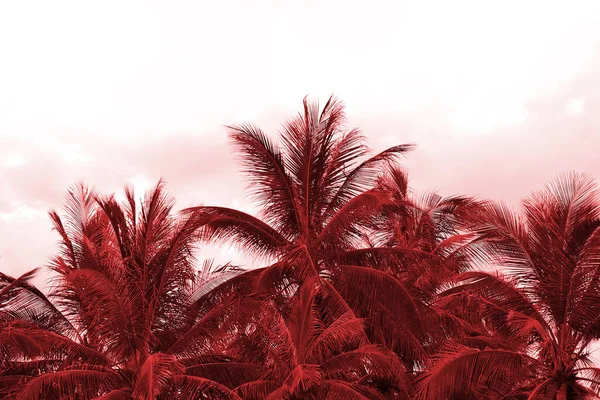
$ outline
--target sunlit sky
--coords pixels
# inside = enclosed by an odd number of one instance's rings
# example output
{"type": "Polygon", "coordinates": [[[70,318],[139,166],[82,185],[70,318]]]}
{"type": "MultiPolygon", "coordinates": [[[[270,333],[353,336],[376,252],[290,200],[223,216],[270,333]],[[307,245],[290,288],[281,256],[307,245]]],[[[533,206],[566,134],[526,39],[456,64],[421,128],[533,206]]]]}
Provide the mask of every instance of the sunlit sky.
{"type": "Polygon", "coordinates": [[[0,271],[15,275],[45,263],[56,250],[57,235],[51,231],[46,212],[50,208],[60,208],[67,188],[80,179],[102,191],[115,191],[130,182],[142,191],[163,175],[180,206],[204,203],[246,208],[243,184],[227,142],[224,125],[253,121],[275,134],[279,124],[299,110],[303,96],[324,102],[332,92],[346,103],[349,127],[361,127],[374,150],[405,142],[417,142],[420,148],[405,160],[415,187],[420,190],[436,188],[443,194],[470,193],[514,203],[563,170],[589,171],[600,178],[600,163],[596,155],[600,140],[600,1],[580,1],[316,1],[30,1],[0,1],[0,271]]]}

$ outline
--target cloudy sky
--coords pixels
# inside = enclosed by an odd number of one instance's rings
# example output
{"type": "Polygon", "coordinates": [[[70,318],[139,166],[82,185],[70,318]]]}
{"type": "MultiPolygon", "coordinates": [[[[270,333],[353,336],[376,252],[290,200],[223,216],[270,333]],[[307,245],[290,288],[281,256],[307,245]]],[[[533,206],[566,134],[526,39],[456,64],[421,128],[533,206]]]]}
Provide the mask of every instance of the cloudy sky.
{"type": "Polygon", "coordinates": [[[416,142],[420,147],[406,159],[415,189],[437,189],[443,194],[469,193],[513,203],[564,170],[588,171],[600,178],[600,1],[461,1],[373,1],[369,3],[348,0],[254,1],[29,1],[0,2],[0,271],[15,275],[45,263],[55,250],[58,237],[51,230],[46,210],[60,207],[67,188],[80,179],[104,192],[114,191],[129,183],[142,191],[162,176],[181,207],[203,203],[247,208],[236,163],[227,144],[225,125],[251,121],[275,134],[280,123],[300,110],[303,96],[324,102],[333,92],[347,104],[348,126],[361,128],[376,151],[397,143],[416,142]]]}

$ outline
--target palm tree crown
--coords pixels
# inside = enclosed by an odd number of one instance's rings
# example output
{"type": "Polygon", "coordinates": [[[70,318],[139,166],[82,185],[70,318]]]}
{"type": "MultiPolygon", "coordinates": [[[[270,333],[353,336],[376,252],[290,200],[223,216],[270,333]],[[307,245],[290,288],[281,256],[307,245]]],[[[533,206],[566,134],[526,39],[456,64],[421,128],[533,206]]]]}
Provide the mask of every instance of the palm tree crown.
{"type": "Polygon", "coordinates": [[[478,348],[454,341],[449,344],[446,355],[438,358],[422,382],[422,398],[453,392],[462,399],[475,395],[485,380],[487,386],[511,399],[528,394],[525,398],[561,399],[582,399],[597,396],[600,382],[600,370],[590,365],[590,343],[600,337],[600,279],[600,201],[597,185],[588,175],[568,174],[554,181],[543,191],[537,192],[523,202],[525,214],[523,218],[503,206],[490,203],[474,216],[473,228],[483,242],[485,251],[494,257],[502,273],[467,272],[451,278],[452,288],[442,293],[442,303],[465,316],[479,315],[483,320],[484,334],[495,340],[486,339],[486,345],[478,348]],[[477,367],[476,375],[463,375],[477,367]]]}
{"type": "MultiPolygon", "coordinates": [[[[101,198],[82,186],[69,192],[66,219],[51,211],[54,227],[62,237],[61,253],[51,261],[57,277],[50,299],[28,283],[34,273],[29,273],[17,279],[1,276],[0,297],[9,300],[0,309],[1,344],[3,351],[1,381],[11,383],[4,388],[3,397],[58,399],[68,395],[80,398],[188,398],[198,396],[209,398],[236,398],[231,389],[245,381],[237,382],[226,373],[227,367],[241,367],[235,363],[225,364],[220,373],[215,360],[236,361],[226,353],[229,332],[223,324],[234,319],[240,308],[227,305],[205,309],[202,293],[205,288],[228,277],[232,273],[223,269],[205,276],[196,273],[192,252],[200,222],[195,214],[175,215],[172,211],[172,201],[159,182],[138,207],[131,190],[126,189],[126,202],[121,206],[113,197],[101,198]],[[201,367],[205,363],[214,364],[209,380],[201,367]]],[[[260,365],[246,366],[246,379],[252,379],[260,370],[260,365]]]]}

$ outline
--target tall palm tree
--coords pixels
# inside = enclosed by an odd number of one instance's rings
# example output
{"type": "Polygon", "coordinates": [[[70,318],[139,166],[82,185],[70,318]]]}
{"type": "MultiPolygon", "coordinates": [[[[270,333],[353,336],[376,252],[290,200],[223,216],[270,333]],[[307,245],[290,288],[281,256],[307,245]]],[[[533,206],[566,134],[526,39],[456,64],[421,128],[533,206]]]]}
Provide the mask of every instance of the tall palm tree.
{"type": "MultiPolygon", "coordinates": [[[[412,145],[395,146],[368,158],[363,136],[356,130],[344,131],[341,126],[344,120],[343,105],[331,97],[321,111],[318,104],[304,101],[303,114],[285,124],[280,135],[280,146],[276,144],[258,128],[246,125],[231,128],[231,138],[241,158],[249,183],[250,193],[260,207],[260,215],[256,217],[233,209],[209,206],[191,209],[205,217],[204,233],[206,241],[236,243],[245,253],[269,258],[273,263],[267,268],[251,272],[253,280],[244,280],[239,290],[266,291],[279,298],[278,307],[283,307],[305,279],[317,276],[327,278],[354,310],[362,315],[396,315],[396,326],[387,325],[385,334],[399,339],[396,348],[401,355],[420,353],[418,337],[423,329],[419,316],[419,300],[397,277],[364,266],[342,263],[341,257],[361,242],[363,233],[374,216],[388,200],[387,193],[377,187],[377,178],[384,163],[394,162],[397,156],[410,150],[412,145]]],[[[376,343],[382,343],[381,338],[375,338],[376,343]]],[[[379,323],[368,319],[368,323],[379,323]]]]}
{"type": "Polygon", "coordinates": [[[441,301],[467,319],[480,317],[487,332],[475,338],[450,341],[444,350],[433,359],[420,384],[420,398],[480,398],[579,399],[597,398],[600,394],[600,369],[593,366],[590,357],[590,346],[600,335],[600,201],[598,188],[594,180],[585,175],[569,174],[556,179],[543,190],[533,194],[523,202],[524,216],[516,214],[504,206],[491,203],[474,216],[473,228],[480,238],[487,254],[492,255],[500,269],[500,273],[468,272],[458,275],[450,281],[452,287],[441,294],[441,301]]]}
{"type": "Polygon", "coordinates": [[[212,288],[237,273],[227,268],[199,275],[194,266],[193,247],[198,237],[199,218],[194,214],[179,215],[172,212],[173,202],[160,183],[137,205],[133,192],[127,189],[125,202],[121,205],[112,197],[98,197],[83,186],[69,192],[66,219],[51,211],[54,226],[62,238],[60,254],[52,260],[51,266],[57,278],[51,296],[47,297],[28,282],[34,273],[28,273],[17,279],[2,275],[0,281],[0,386],[3,398],[34,399],[76,398],[80,399],[237,398],[232,389],[262,374],[263,366],[242,362],[227,350],[234,335],[243,325],[243,316],[254,306],[222,298],[220,303],[204,300],[212,288]]]}

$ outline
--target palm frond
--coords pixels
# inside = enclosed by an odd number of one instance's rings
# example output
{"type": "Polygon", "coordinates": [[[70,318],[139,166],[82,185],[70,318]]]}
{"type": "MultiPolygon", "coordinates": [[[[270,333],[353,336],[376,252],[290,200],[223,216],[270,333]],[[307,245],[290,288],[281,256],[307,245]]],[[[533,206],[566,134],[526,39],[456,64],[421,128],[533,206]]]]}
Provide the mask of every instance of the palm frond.
{"type": "Polygon", "coordinates": [[[184,370],[183,366],[179,364],[175,356],[161,353],[154,353],[147,358],[139,370],[132,394],[133,398],[155,398],[165,390],[171,384],[174,377],[182,374],[184,370]]]}
{"type": "Polygon", "coordinates": [[[205,207],[191,209],[201,214],[205,220],[203,231],[204,240],[212,242],[217,242],[228,241],[234,243],[243,251],[252,255],[272,257],[277,254],[281,248],[289,244],[288,240],[284,237],[276,230],[257,218],[243,212],[232,209],[220,207],[205,207]]]}
{"type": "Polygon", "coordinates": [[[48,373],[31,379],[26,382],[20,391],[17,398],[20,400],[42,400],[52,393],[57,395],[60,398],[74,396],[84,388],[87,394],[96,393],[90,397],[96,397],[104,393],[116,388],[123,383],[121,379],[116,373],[99,370],[89,369],[69,369],[61,371],[48,373]]]}
{"type": "Polygon", "coordinates": [[[299,219],[296,201],[296,190],[288,173],[286,164],[281,152],[271,140],[258,128],[248,125],[243,125],[238,127],[230,127],[231,131],[230,136],[242,159],[244,170],[249,180],[249,188],[253,197],[258,200],[262,210],[262,216],[268,224],[289,237],[298,233],[299,219]]]}
{"type": "Polygon", "coordinates": [[[455,344],[449,344],[444,351],[435,356],[428,368],[419,379],[416,397],[417,399],[452,398],[466,398],[486,396],[493,398],[498,398],[522,384],[527,383],[528,371],[532,366],[536,364],[536,360],[522,353],[504,349],[491,349],[477,350],[466,346],[455,344]]]}

